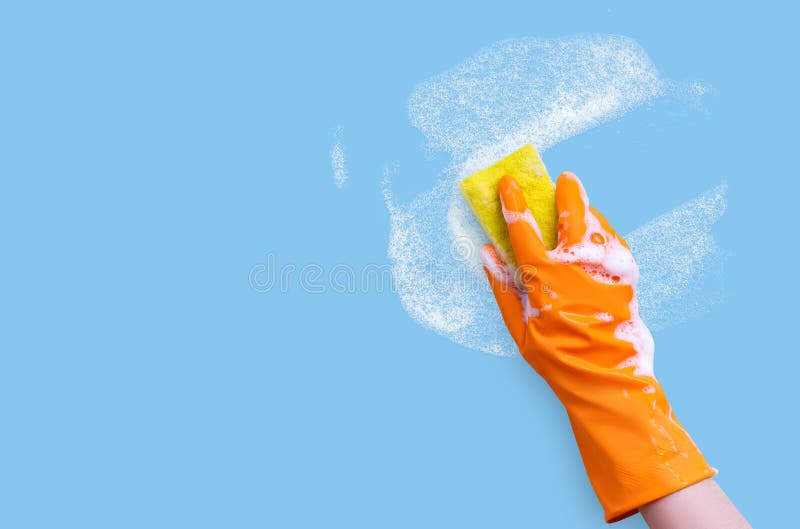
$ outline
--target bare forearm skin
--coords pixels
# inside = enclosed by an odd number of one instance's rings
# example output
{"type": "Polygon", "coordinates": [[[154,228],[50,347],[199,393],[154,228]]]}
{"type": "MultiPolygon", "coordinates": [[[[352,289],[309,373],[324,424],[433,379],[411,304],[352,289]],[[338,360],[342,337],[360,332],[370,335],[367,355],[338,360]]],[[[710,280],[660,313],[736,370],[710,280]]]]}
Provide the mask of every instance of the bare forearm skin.
{"type": "Polygon", "coordinates": [[[751,529],[750,525],[740,513],[714,479],[710,478],[640,507],[639,510],[647,523],[650,529],[751,529]]]}

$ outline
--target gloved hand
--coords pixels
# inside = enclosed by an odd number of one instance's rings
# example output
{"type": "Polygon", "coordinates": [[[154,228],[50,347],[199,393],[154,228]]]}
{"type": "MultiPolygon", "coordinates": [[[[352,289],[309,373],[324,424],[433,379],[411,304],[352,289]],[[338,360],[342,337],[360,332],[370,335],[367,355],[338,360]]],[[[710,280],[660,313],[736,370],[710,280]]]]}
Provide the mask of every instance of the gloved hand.
{"type": "Polygon", "coordinates": [[[581,182],[572,173],[564,173],[557,179],[558,241],[555,250],[546,250],[534,219],[516,182],[508,175],[499,182],[499,193],[519,269],[506,265],[490,243],[482,249],[483,264],[505,322],[523,357],[547,382],[566,408],[590,481],[604,509],[606,521],[613,522],[636,513],[638,507],[716,474],[676,418],[653,372],[654,340],[638,314],[635,290],[639,270],[626,243],[589,203],[581,182]]]}

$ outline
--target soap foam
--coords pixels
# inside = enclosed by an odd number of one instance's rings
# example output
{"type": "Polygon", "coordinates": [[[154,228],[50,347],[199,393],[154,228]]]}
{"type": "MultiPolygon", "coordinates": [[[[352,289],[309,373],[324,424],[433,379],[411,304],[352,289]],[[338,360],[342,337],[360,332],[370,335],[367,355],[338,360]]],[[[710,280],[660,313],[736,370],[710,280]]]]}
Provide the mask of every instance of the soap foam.
{"type": "Polygon", "coordinates": [[[612,315],[610,313],[606,312],[600,312],[595,314],[594,315],[595,319],[605,322],[612,322],[614,319],[612,315]]]}
{"type": "Polygon", "coordinates": [[[654,353],[655,345],[652,335],[640,317],[636,297],[629,304],[630,319],[619,324],[615,329],[615,336],[617,339],[627,341],[631,343],[636,353],[618,365],[618,368],[634,367],[634,375],[654,377],[654,353]]]}
{"type": "Polygon", "coordinates": [[[523,222],[527,224],[532,228],[539,238],[540,242],[543,239],[541,231],[529,208],[522,213],[508,210],[504,207],[502,207],[503,216],[508,225],[518,222],[523,222]]]}
{"type": "Polygon", "coordinates": [[[478,165],[470,164],[476,170],[487,166],[526,143],[532,143],[540,152],[668,92],[689,90],[661,79],[656,68],[639,45],[628,37],[603,35],[581,35],[554,40],[527,38],[501,41],[491,45],[452,69],[417,86],[410,97],[409,110],[411,122],[426,136],[429,149],[449,152],[456,159],[473,158],[479,161],[478,165]]]}
{"type": "MultiPolygon", "coordinates": [[[[662,96],[700,96],[708,89],[696,83],[681,85],[662,79],[647,55],[634,40],[621,36],[584,35],[550,40],[528,38],[500,41],[477,53],[454,68],[415,87],[409,101],[410,122],[424,134],[429,150],[449,152],[452,160],[432,189],[403,205],[392,201],[389,178],[384,178],[384,192],[390,217],[389,257],[392,261],[396,290],[407,313],[420,324],[464,346],[496,355],[517,355],[517,349],[505,327],[480,264],[480,247],[488,240],[456,189],[458,181],[488,166],[529,142],[541,151],[662,96]]],[[[708,230],[724,209],[724,194],[717,200],[704,195],[634,231],[628,238],[642,273],[639,295],[642,316],[657,329],[690,317],[713,302],[703,298],[701,280],[708,263],[719,254],[708,230]],[[675,303],[694,296],[693,303],[675,303]],[[684,259],[680,252],[695,251],[684,259]]],[[[622,270],[628,263],[611,263],[622,270]]],[[[639,370],[647,371],[646,357],[639,370]]],[[[397,174],[397,167],[386,173],[397,174]]]]}
{"type": "MultiPolygon", "coordinates": [[[[563,241],[558,244],[556,248],[547,253],[552,260],[563,263],[577,263],[591,276],[597,281],[610,284],[616,283],[636,286],[639,278],[639,270],[630,251],[620,241],[615,235],[606,231],[590,208],[586,193],[582,185],[578,182],[584,206],[584,219],[585,229],[581,241],[566,245],[563,241]],[[593,237],[600,237],[604,244],[598,244],[593,241],[593,237]]],[[[570,179],[575,176],[565,176],[570,179]]]]}
{"type": "Polygon", "coordinates": [[[331,162],[331,166],[333,173],[333,180],[337,188],[341,189],[344,185],[348,177],[345,164],[345,156],[343,144],[343,131],[341,127],[339,127],[334,134],[334,144],[330,152],[331,162]]]}
{"type": "Polygon", "coordinates": [[[725,212],[727,184],[722,183],[640,227],[625,237],[638,264],[641,276],[637,292],[641,316],[651,330],[659,330],[706,312],[714,305],[722,300],[723,293],[721,282],[724,253],[713,237],[711,229],[725,212]]]}

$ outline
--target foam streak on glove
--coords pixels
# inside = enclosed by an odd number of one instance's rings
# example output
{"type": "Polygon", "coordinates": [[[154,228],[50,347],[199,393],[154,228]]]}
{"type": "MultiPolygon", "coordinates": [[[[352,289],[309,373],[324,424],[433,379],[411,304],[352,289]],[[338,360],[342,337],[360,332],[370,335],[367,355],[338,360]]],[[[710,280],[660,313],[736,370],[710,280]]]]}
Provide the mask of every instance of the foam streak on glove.
{"type": "Polygon", "coordinates": [[[563,173],[557,181],[558,243],[554,250],[546,250],[535,221],[515,180],[508,175],[500,180],[499,193],[517,264],[517,271],[505,263],[491,244],[482,250],[483,264],[506,324],[526,361],[545,379],[566,408],[590,481],[605,511],[606,522],[618,521],[637,512],[638,507],[709,477],[715,473],[676,418],[653,372],[653,337],[638,316],[635,293],[639,270],[626,243],[589,203],[581,182],[571,173],[563,173]]]}

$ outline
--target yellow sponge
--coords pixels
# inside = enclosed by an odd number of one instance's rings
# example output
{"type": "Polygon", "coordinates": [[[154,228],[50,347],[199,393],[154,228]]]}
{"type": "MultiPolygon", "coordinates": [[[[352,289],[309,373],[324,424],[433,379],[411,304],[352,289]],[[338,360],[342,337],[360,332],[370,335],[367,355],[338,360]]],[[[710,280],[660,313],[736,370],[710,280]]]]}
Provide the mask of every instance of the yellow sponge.
{"type": "Polygon", "coordinates": [[[461,181],[459,188],[465,200],[488,236],[508,263],[516,265],[511,244],[498,195],[498,184],[500,179],[507,174],[515,178],[522,189],[527,203],[540,228],[545,246],[549,249],[555,248],[557,235],[557,215],[555,201],[555,188],[535,148],[528,144],[491,166],[475,173],[461,181]]]}

